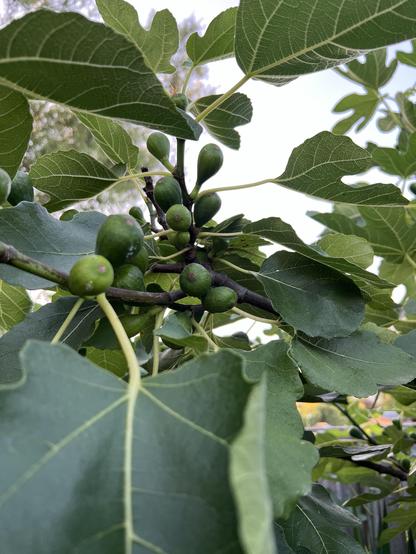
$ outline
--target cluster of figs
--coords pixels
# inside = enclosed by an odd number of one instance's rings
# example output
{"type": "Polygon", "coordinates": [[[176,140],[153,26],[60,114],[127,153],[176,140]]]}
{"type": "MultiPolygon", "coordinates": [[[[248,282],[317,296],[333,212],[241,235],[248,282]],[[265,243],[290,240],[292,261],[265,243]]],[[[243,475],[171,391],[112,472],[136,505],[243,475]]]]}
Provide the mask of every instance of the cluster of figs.
{"type": "MultiPolygon", "coordinates": [[[[143,228],[147,224],[139,207],[132,207],[128,214],[117,214],[108,216],[97,232],[95,254],[83,257],[77,261],[70,271],[68,285],[72,294],[82,297],[94,297],[104,292],[111,286],[119,288],[140,291],[146,291],[144,275],[150,266],[149,253],[145,244],[143,228]]],[[[198,156],[197,177],[195,186],[189,196],[191,209],[184,205],[181,186],[172,175],[161,178],[154,186],[154,201],[165,216],[168,229],[158,239],[160,245],[167,243],[177,252],[191,248],[191,236],[195,234],[215,216],[221,207],[220,197],[215,192],[200,194],[201,185],[218,172],[223,162],[223,156],[220,148],[214,144],[208,144],[202,148],[198,156]]],[[[197,257],[186,263],[179,277],[180,288],[186,295],[200,299],[204,309],[211,313],[219,313],[229,311],[237,302],[237,293],[229,287],[217,286],[213,282],[212,272],[197,257]]],[[[161,133],[155,132],[148,137],[147,144],[148,151],[172,172],[174,168],[169,161],[170,146],[169,139],[161,133]]],[[[62,215],[61,219],[71,219],[77,211],[69,210],[62,215]]]]}

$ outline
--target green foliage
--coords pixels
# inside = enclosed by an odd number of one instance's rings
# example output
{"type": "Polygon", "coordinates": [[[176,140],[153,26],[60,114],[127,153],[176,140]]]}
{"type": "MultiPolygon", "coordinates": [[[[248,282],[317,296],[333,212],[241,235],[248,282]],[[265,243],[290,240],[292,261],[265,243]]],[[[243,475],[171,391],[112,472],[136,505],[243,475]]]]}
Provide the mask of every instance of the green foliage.
{"type": "MultiPolygon", "coordinates": [[[[414,550],[416,371],[416,242],[413,182],[416,178],[416,110],[414,85],[391,95],[397,65],[415,66],[415,52],[396,52],[388,63],[385,46],[416,37],[415,0],[351,1],[339,4],[326,0],[245,0],[216,16],[202,34],[181,29],[168,9],[155,13],[145,29],[135,9],[125,0],[96,1],[104,23],[91,21],[52,0],[45,5],[66,13],[38,9],[0,28],[0,322],[0,530],[4,552],[175,553],[302,554],[384,552],[399,534],[409,553],[414,550]],[[198,140],[203,130],[227,147],[238,150],[241,140],[236,128],[252,121],[252,101],[238,90],[250,79],[280,86],[306,74],[338,66],[336,73],[361,90],[349,92],[335,107],[336,114],[353,110],[330,131],[322,131],[294,148],[281,175],[252,183],[199,190],[222,167],[224,155],[217,143],[201,147],[196,162],[185,140],[198,140]],[[332,211],[308,214],[325,228],[319,238],[306,241],[266,206],[260,220],[252,222],[239,213],[217,223],[223,191],[252,188],[252,203],[258,205],[257,187],[270,182],[278,203],[277,185],[332,204],[332,211]],[[200,83],[207,64],[234,57],[245,75],[224,94],[200,83]],[[359,146],[343,134],[354,128],[358,132],[373,121],[396,142],[359,146]],[[56,152],[61,117],[79,140],[56,152]],[[113,186],[105,214],[88,211],[93,201],[113,186]],[[328,481],[343,487],[342,508],[328,492],[328,481]],[[48,122],[42,147],[37,146],[39,117],[48,122]],[[385,183],[373,183],[374,170],[388,175],[385,183]],[[192,167],[198,171],[194,188],[188,185],[192,167]],[[385,407],[398,414],[387,424],[385,407]],[[324,418],[338,427],[313,425],[324,418]],[[117,207],[124,186],[128,201],[117,207]],[[148,136],[146,150],[137,138],[148,136]]],[[[259,157],[249,163],[258,169],[267,161],[259,157]]]]}

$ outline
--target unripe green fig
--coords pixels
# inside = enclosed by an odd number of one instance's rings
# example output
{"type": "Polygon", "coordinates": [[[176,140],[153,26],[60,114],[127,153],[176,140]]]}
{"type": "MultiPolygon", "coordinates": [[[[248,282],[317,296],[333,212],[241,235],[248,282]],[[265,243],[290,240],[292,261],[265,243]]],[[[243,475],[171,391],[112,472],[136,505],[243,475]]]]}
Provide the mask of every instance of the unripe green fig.
{"type": "Polygon", "coordinates": [[[61,214],[60,219],[62,221],[68,221],[72,220],[75,215],[79,213],[79,211],[75,209],[70,209],[68,210],[67,210],[61,214]]]}
{"type": "Polygon", "coordinates": [[[113,284],[114,272],[111,264],[107,259],[100,255],[89,255],[81,258],[75,263],[70,272],[68,282],[68,287],[71,293],[77,296],[84,297],[96,296],[106,291],[113,284]]]}
{"type": "Polygon", "coordinates": [[[141,208],[140,208],[136,206],[132,206],[129,211],[129,215],[130,215],[136,219],[140,225],[144,225],[146,222],[142,211],[141,208]]]}
{"type": "Polygon", "coordinates": [[[129,259],[129,264],[136,266],[144,273],[146,272],[149,266],[149,255],[147,250],[145,246],[143,246],[134,256],[129,259]]]}
{"type": "Polygon", "coordinates": [[[144,291],[145,289],[143,274],[141,270],[135,265],[125,264],[115,269],[114,274],[113,286],[119,288],[140,291],[144,291]]]}
{"type": "Polygon", "coordinates": [[[413,440],[416,441],[416,434],[415,432],[411,432],[413,433],[410,433],[409,437],[413,440]]]}
{"type": "Polygon", "coordinates": [[[196,201],[194,208],[194,219],[196,227],[201,227],[209,221],[217,214],[221,207],[221,200],[220,196],[216,193],[211,193],[200,196],[196,201]]]}
{"type": "Polygon", "coordinates": [[[143,232],[139,224],[132,216],[125,214],[121,215],[109,215],[98,231],[96,242],[96,253],[101,255],[108,259],[115,267],[124,264],[142,248],[144,239],[143,232]]]}
{"type": "Polygon", "coordinates": [[[180,186],[178,182],[172,177],[165,176],[156,183],[154,190],[154,197],[157,203],[164,212],[167,212],[170,207],[176,204],[182,204],[182,194],[180,186]]]}
{"type": "Polygon", "coordinates": [[[211,313],[222,313],[227,311],[234,307],[237,302],[238,298],[236,292],[230,288],[223,286],[218,286],[220,287],[210,288],[206,295],[203,299],[203,305],[206,310],[211,313]]]}
{"type": "Polygon", "coordinates": [[[210,272],[200,264],[195,263],[191,263],[184,268],[180,275],[179,279],[181,290],[190,296],[201,298],[205,296],[209,290],[212,284],[212,278],[210,272]]]}
{"type": "Polygon", "coordinates": [[[142,315],[136,314],[122,314],[119,318],[128,337],[132,337],[136,335],[142,331],[144,319],[142,315]]]}
{"type": "Polygon", "coordinates": [[[405,458],[400,461],[402,467],[404,471],[409,472],[411,467],[411,463],[409,459],[407,458],[405,458]]]}
{"type": "Polygon", "coordinates": [[[32,183],[30,176],[26,173],[22,171],[18,171],[13,179],[11,183],[11,189],[7,199],[10,204],[14,206],[18,204],[23,201],[33,202],[34,198],[34,191],[32,183]]]}
{"type": "Polygon", "coordinates": [[[176,231],[187,231],[191,225],[192,221],[192,216],[190,211],[186,207],[181,204],[175,204],[169,208],[166,214],[166,221],[170,228],[176,231]]]}
{"type": "Polygon", "coordinates": [[[0,168],[0,204],[6,201],[10,193],[11,189],[11,180],[9,174],[4,170],[0,168]]]}
{"type": "Polygon", "coordinates": [[[169,242],[177,248],[177,250],[181,250],[185,248],[190,242],[190,233],[187,231],[183,231],[179,232],[174,232],[170,235],[168,237],[169,242]]]}
{"type": "Polygon", "coordinates": [[[169,164],[170,144],[169,139],[162,133],[158,132],[154,132],[149,135],[147,142],[147,148],[150,153],[164,165],[167,160],[169,164]]]}
{"type": "Polygon", "coordinates": [[[350,436],[354,438],[360,439],[362,440],[366,438],[364,434],[362,433],[360,429],[356,427],[352,427],[349,432],[350,436]]]}
{"type": "Polygon", "coordinates": [[[188,99],[186,95],[181,93],[179,93],[172,96],[172,99],[176,106],[176,107],[185,111],[188,105],[188,99]]]}
{"type": "Polygon", "coordinates": [[[392,424],[399,430],[402,430],[402,424],[400,420],[401,419],[394,419],[396,420],[392,420],[392,424]]]}
{"type": "Polygon", "coordinates": [[[410,184],[409,188],[411,192],[415,195],[416,195],[416,182],[414,182],[410,184]]]}
{"type": "Polygon", "coordinates": [[[201,150],[198,157],[197,172],[197,178],[196,187],[199,187],[218,172],[222,166],[223,162],[223,154],[220,148],[215,144],[206,144],[201,150]]]}

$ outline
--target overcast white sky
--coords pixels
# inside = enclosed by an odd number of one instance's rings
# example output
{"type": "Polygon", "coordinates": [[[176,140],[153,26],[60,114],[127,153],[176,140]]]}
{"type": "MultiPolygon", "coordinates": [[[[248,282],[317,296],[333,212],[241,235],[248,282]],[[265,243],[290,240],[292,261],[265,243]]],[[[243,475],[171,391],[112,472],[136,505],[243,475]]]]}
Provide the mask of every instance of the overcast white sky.
{"type": "MultiPolygon", "coordinates": [[[[340,98],[352,92],[362,93],[361,89],[329,70],[310,76],[306,76],[280,88],[254,81],[248,83],[240,90],[251,98],[254,108],[252,124],[239,128],[242,138],[241,148],[237,152],[224,147],[225,163],[220,173],[206,184],[206,188],[241,184],[279,175],[284,169],[289,156],[294,147],[323,130],[330,130],[338,119],[331,111],[340,98]]],[[[223,206],[221,214],[226,217],[242,211],[252,220],[270,216],[278,216],[292,224],[303,239],[309,242],[314,240],[321,227],[304,215],[307,210],[331,211],[330,203],[316,201],[272,184],[257,188],[223,194],[223,206]]],[[[179,0],[130,0],[138,11],[141,21],[145,23],[151,10],[169,9],[180,22],[192,13],[206,25],[221,11],[238,3],[234,0],[201,0],[194,2],[179,0]]],[[[239,80],[243,74],[234,59],[209,64],[210,78],[218,92],[224,92],[239,80]]],[[[393,135],[381,135],[372,124],[366,132],[352,138],[362,146],[370,139],[388,145],[393,145],[393,135]]],[[[400,68],[391,84],[394,92],[415,83],[415,73],[410,69],[400,68]]],[[[188,143],[187,164],[190,171],[195,168],[197,155],[203,143],[213,141],[207,134],[197,143],[188,143]]],[[[390,183],[389,176],[382,180],[390,183]]]]}

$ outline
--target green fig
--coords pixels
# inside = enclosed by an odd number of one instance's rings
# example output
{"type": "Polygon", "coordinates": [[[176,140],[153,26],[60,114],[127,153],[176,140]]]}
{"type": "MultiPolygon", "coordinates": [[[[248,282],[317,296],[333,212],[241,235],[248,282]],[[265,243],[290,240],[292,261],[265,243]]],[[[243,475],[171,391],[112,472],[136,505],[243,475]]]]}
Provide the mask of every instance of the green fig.
{"type": "Polygon", "coordinates": [[[147,147],[148,151],[166,167],[170,170],[174,169],[173,168],[169,161],[170,149],[170,143],[168,137],[162,133],[158,132],[154,132],[149,135],[147,142],[147,147]]]}
{"type": "Polygon", "coordinates": [[[199,264],[195,263],[191,263],[184,268],[180,275],[179,279],[181,290],[190,296],[201,298],[205,296],[210,288],[212,283],[212,278],[210,273],[206,268],[199,264]]]}
{"type": "Polygon", "coordinates": [[[187,231],[182,231],[180,232],[173,232],[168,238],[169,242],[177,248],[177,250],[181,250],[185,248],[190,242],[190,233],[187,231]]]}
{"type": "Polygon", "coordinates": [[[154,190],[154,197],[157,203],[164,212],[167,212],[170,207],[176,204],[182,204],[182,194],[180,186],[178,182],[172,177],[165,176],[156,183],[154,190]]]}
{"type": "Polygon", "coordinates": [[[115,269],[114,274],[113,286],[119,288],[140,291],[144,291],[145,289],[143,274],[141,270],[135,265],[130,264],[125,264],[115,269]]]}
{"type": "Polygon", "coordinates": [[[188,105],[188,99],[186,95],[181,93],[179,93],[172,96],[172,99],[176,106],[178,108],[184,111],[185,111],[188,105]]]}
{"type": "Polygon", "coordinates": [[[234,307],[237,302],[238,298],[236,292],[230,288],[225,286],[218,286],[220,287],[210,288],[206,295],[203,299],[203,305],[206,310],[211,313],[222,313],[227,311],[234,307]]]}
{"type": "Polygon", "coordinates": [[[33,202],[34,198],[34,191],[32,183],[30,176],[26,173],[22,171],[18,171],[13,179],[11,183],[11,190],[9,195],[7,199],[10,204],[14,206],[18,204],[23,201],[33,202]]]}
{"type": "Polygon", "coordinates": [[[124,264],[142,248],[144,238],[142,229],[136,220],[131,215],[109,215],[98,231],[96,242],[96,253],[105,257],[116,267],[124,264]]]}
{"type": "Polygon", "coordinates": [[[75,209],[71,209],[67,210],[61,214],[60,219],[62,221],[71,221],[75,215],[79,213],[79,211],[75,209]]]}
{"type": "Polygon", "coordinates": [[[10,193],[11,189],[11,180],[9,174],[4,170],[0,168],[0,204],[4,203],[7,199],[10,193]]]}
{"type": "Polygon", "coordinates": [[[144,225],[146,222],[142,211],[140,207],[136,206],[132,206],[129,211],[129,215],[130,215],[135,218],[140,225],[144,225]]]}
{"type": "Polygon", "coordinates": [[[352,427],[349,432],[350,436],[357,439],[365,440],[366,438],[365,436],[358,427],[352,427]]]}
{"type": "Polygon", "coordinates": [[[201,227],[207,223],[217,214],[221,207],[221,200],[220,196],[216,193],[210,193],[208,194],[204,194],[197,198],[194,208],[194,219],[196,227],[201,227]]]}
{"type": "Polygon", "coordinates": [[[416,182],[414,182],[410,184],[409,188],[411,192],[415,195],[416,195],[416,182]]]}
{"type": "Polygon", "coordinates": [[[114,272],[112,266],[108,260],[102,256],[98,255],[89,255],[81,258],[75,263],[70,272],[68,282],[68,287],[71,293],[77,296],[84,297],[96,296],[106,291],[112,284],[114,276],[114,272]]]}
{"type": "Polygon", "coordinates": [[[221,149],[215,144],[206,144],[201,150],[198,157],[196,188],[200,188],[202,184],[213,176],[219,171],[223,164],[223,154],[221,149]]]}
{"type": "Polygon", "coordinates": [[[166,221],[170,228],[176,231],[187,231],[192,223],[192,216],[190,211],[186,207],[181,204],[175,204],[169,208],[166,214],[166,221]]]}
{"type": "Polygon", "coordinates": [[[143,246],[134,256],[129,259],[129,264],[135,265],[136,266],[144,273],[146,272],[149,266],[149,255],[147,250],[145,246],[143,246]]]}

